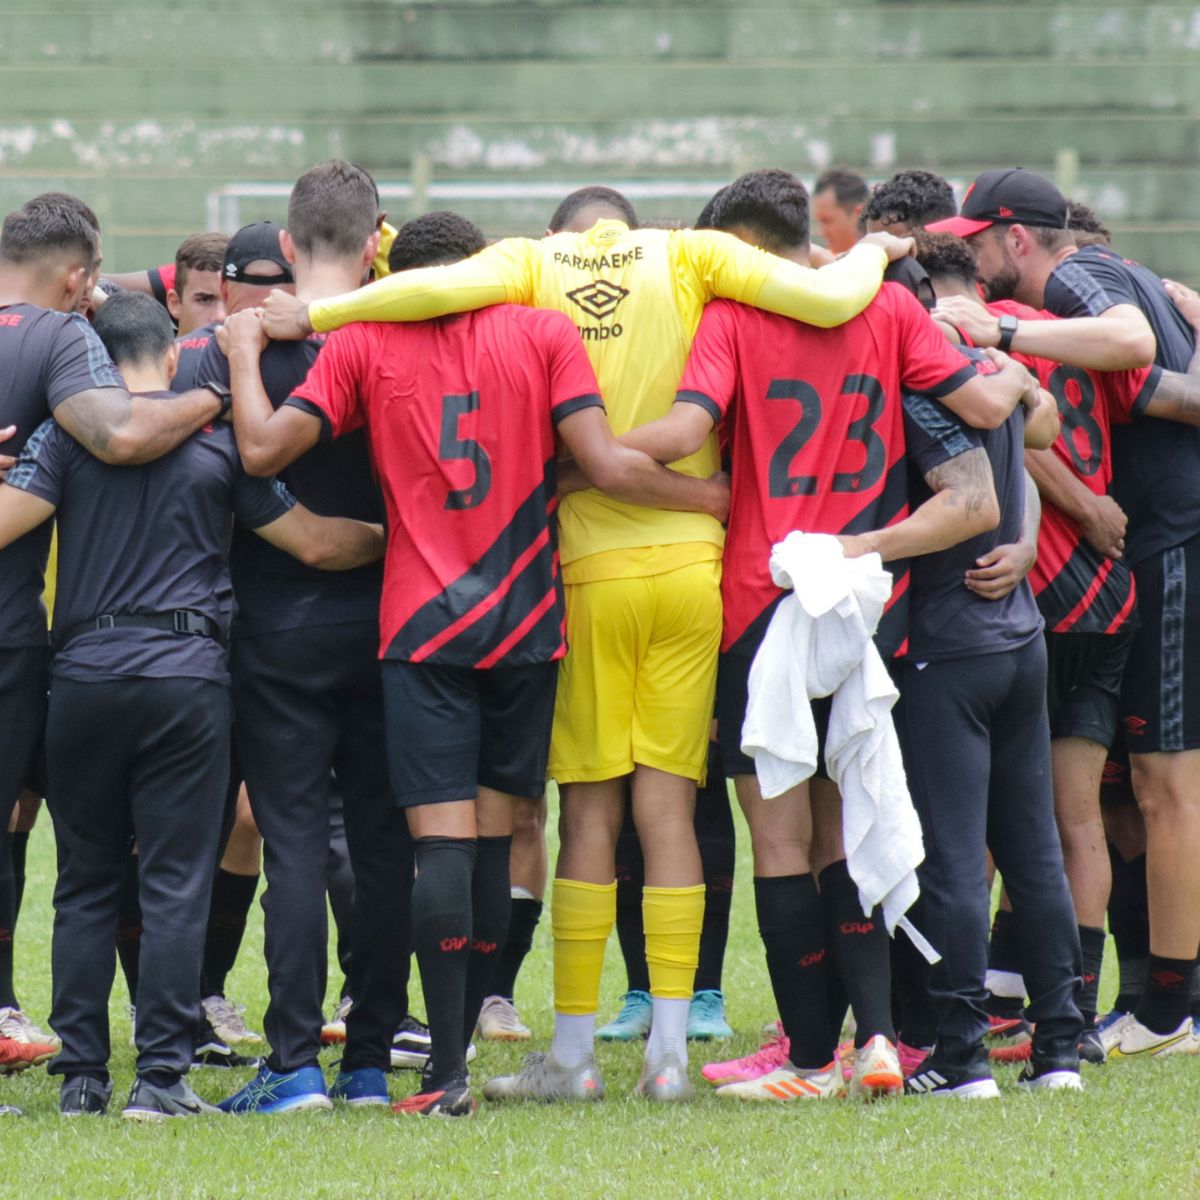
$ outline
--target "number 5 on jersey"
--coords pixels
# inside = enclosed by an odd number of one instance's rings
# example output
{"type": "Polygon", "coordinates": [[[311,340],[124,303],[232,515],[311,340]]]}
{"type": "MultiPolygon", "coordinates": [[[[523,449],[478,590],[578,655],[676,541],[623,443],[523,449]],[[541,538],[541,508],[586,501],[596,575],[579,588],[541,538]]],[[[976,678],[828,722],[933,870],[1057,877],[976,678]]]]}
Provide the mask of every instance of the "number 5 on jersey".
{"type": "Polygon", "coordinates": [[[492,476],[491,461],[487,452],[478,441],[460,435],[460,421],[463,416],[479,411],[479,392],[473,391],[468,394],[443,395],[439,447],[439,458],[441,462],[468,461],[474,466],[474,479],[468,487],[450,490],[443,507],[447,511],[459,511],[478,507],[486,498],[491,488],[492,476]]]}

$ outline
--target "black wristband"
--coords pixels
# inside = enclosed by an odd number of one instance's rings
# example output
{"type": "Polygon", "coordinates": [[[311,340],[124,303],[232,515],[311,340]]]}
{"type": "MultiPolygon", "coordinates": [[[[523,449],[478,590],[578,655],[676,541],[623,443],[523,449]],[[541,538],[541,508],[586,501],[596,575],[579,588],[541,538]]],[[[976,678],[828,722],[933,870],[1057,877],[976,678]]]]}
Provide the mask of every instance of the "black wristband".
{"type": "Polygon", "coordinates": [[[1013,339],[1018,329],[1018,318],[1011,314],[1002,314],[998,320],[1000,333],[998,345],[998,349],[1006,353],[1010,350],[1013,339]]]}
{"type": "Polygon", "coordinates": [[[219,400],[221,405],[217,419],[223,419],[230,412],[233,401],[233,394],[230,388],[216,381],[210,380],[203,385],[206,389],[211,391],[219,400]]]}

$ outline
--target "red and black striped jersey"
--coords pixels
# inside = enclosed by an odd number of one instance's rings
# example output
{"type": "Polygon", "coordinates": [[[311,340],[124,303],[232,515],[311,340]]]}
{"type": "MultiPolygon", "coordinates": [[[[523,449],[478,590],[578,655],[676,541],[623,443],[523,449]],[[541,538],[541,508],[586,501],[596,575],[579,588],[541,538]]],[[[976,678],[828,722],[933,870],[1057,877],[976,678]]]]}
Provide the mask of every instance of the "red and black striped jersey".
{"type": "MultiPolygon", "coordinates": [[[[839,327],[823,330],[725,300],[710,302],[703,315],[676,400],[700,404],[725,425],[731,450],[731,509],[723,562],[724,627],[721,650],[753,652],[760,626],[781,594],[769,575],[770,548],[793,530],[848,535],[884,527],[908,516],[902,389],[940,396],[958,388],[979,369],[946,341],[921,305],[900,286],[886,283],[863,313],[839,327]]],[[[895,579],[892,596],[876,634],[876,643],[885,656],[899,652],[907,635],[907,564],[889,564],[895,579]]]]}
{"type": "Polygon", "coordinates": [[[309,376],[286,403],[319,416],[333,437],[365,425],[388,512],[388,537],[380,618],[381,658],[483,668],[550,661],[565,654],[564,614],[556,529],[555,423],[585,407],[602,405],[595,376],[574,324],[562,313],[506,305],[414,324],[353,324],[330,335],[309,376]]]}
{"type": "MultiPolygon", "coordinates": [[[[1049,632],[1114,633],[1131,618],[1135,607],[1135,588],[1132,572],[1123,561],[1111,559],[1094,549],[1084,538],[1078,523],[1044,499],[1036,562],[1028,577],[1049,632]]],[[[1063,426],[1052,451],[1095,495],[1107,495],[1112,481],[1112,423],[1127,421],[1149,383],[1154,368],[1109,372],[1088,370],[1018,353],[1012,356],[1035,372],[1043,388],[1055,397],[1063,426]]],[[[987,305],[994,314],[1009,313],[1023,320],[1055,320],[1055,316],[1012,301],[1001,301],[987,305]]]]}

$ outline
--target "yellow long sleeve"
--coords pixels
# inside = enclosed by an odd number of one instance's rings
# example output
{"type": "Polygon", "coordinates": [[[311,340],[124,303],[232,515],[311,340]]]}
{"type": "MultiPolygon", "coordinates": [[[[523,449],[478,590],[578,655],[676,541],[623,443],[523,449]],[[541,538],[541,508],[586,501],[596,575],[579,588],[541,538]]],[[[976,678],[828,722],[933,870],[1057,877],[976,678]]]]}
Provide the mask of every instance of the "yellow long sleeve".
{"type": "Polygon", "coordinates": [[[677,273],[685,279],[691,276],[702,303],[716,297],[739,301],[826,329],[844,323],[863,311],[880,289],[888,256],[879,246],[857,246],[833,264],[819,269],[809,268],[764,252],[728,234],[709,230],[685,230],[672,234],[677,273]]]}
{"type": "Polygon", "coordinates": [[[470,311],[500,303],[531,303],[533,265],[537,256],[537,243],[515,238],[498,242],[473,257],[451,265],[413,269],[390,275],[353,292],[309,304],[309,319],[314,329],[324,333],[355,321],[419,321],[458,312],[470,311]]]}

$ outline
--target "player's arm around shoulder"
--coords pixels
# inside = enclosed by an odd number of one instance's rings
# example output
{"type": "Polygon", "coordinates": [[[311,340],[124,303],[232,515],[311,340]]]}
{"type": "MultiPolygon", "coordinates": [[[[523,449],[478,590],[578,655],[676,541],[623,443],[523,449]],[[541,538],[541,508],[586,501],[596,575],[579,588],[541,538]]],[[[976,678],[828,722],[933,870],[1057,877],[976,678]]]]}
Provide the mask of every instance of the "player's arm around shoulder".
{"type": "Polygon", "coordinates": [[[297,502],[288,512],[254,531],[270,543],[312,568],[329,571],[349,570],[375,562],[383,557],[387,544],[382,525],[345,518],[319,516],[297,502]]]}
{"type": "Polygon", "coordinates": [[[618,500],[637,505],[680,511],[703,512],[723,522],[728,517],[729,491],[727,479],[719,473],[707,479],[696,478],[672,471],[641,451],[623,445],[614,437],[603,408],[594,406],[575,411],[558,422],[558,431],[567,449],[590,484],[618,500]]]}
{"type": "Polygon", "coordinates": [[[291,406],[273,407],[263,384],[260,361],[266,342],[262,309],[247,309],[230,316],[216,334],[217,343],[228,360],[234,430],[243,467],[248,475],[263,478],[273,476],[313,446],[321,437],[322,425],[318,417],[291,406]]]}
{"type": "MultiPolygon", "coordinates": [[[[12,468],[0,473],[0,548],[5,547],[52,517],[60,500],[63,481],[62,455],[46,444],[62,436],[51,421],[46,421],[31,435],[22,452],[15,460],[4,455],[4,462],[12,468]]],[[[15,432],[15,426],[10,426],[0,431],[0,441],[7,441],[15,432]]]]}

